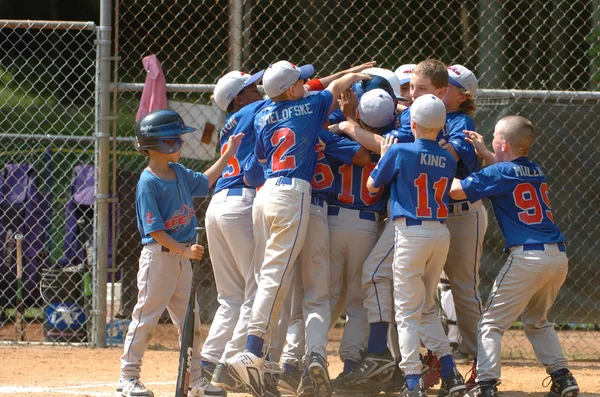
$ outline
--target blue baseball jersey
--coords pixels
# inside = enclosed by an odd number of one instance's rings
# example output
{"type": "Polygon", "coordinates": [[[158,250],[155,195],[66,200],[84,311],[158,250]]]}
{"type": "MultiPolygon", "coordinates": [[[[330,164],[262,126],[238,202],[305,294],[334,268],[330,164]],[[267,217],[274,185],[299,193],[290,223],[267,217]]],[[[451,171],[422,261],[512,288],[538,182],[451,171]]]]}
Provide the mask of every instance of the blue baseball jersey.
{"type": "Polygon", "coordinates": [[[261,109],[272,102],[269,100],[261,100],[245,106],[237,112],[228,115],[224,126],[220,133],[221,154],[223,154],[227,148],[227,143],[230,136],[241,133],[245,134],[239,147],[235,155],[228,162],[222,173],[221,177],[217,182],[215,189],[215,193],[223,189],[239,187],[247,187],[243,181],[244,171],[244,166],[250,159],[253,154],[256,140],[256,135],[254,131],[254,117],[261,109]]]}
{"type": "Polygon", "coordinates": [[[343,122],[341,121],[346,121],[346,119],[341,109],[337,108],[332,111],[328,118],[328,121],[332,124],[337,124],[343,122]]]}
{"type": "Polygon", "coordinates": [[[486,197],[490,199],[495,216],[506,241],[505,250],[517,245],[532,244],[548,244],[564,242],[564,238],[554,221],[549,198],[549,190],[546,177],[538,165],[530,161],[525,157],[520,157],[510,162],[502,162],[494,164],[468,176],[461,184],[469,201],[474,202],[486,197]]]}
{"type": "Polygon", "coordinates": [[[319,151],[317,155],[317,163],[314,175],[311,183],[313,196],[319,195],[323,198],[334,191],[334,174],[330,165],[330,161],[338,162],[344,164],[351,164],[355,154],[361,148],[360,144],[344,136],[340,136],[333,134],[326,130],[319,131],[319,137],[325,145],[324,151],[319,151]]]}
{"type": "Polygon", "coordinates": [[[419,139],[412,143],[393,145],[381,159],[371,174],[375,187],[381,187],[391,181],[391,211],[392,219],[403,217],[421,220],[445,220],[448,215],[449,192],[456,170],[457,164],[453,156],[444,149],[435,141],[423,139],[419,139]]]}
{"type": "Polygon", "coordinates": [[[208,180],[205,174],[188,169],[177,163],[169,163],[170,168],[175,172],[177,180],[165,180],[158,177],[146,169],[142,173],[136,189],[136,210],[138,229],[141,235],[143,245],[156,242],[150,235],[150,233],[163,230],[179,243],[195,243],[196,235],[195,229],[198,225],[192,198],[207,196],[209,192],[208,180]]]}
{"type": "Polygon", "coordinates": [[[382,213],[386,211],[386,201],[384,197],[384,188],[375,193],[369,192],[366,186],[368,178],[379,160],[379,155],[371,154],[371,164],[364,166],[359,166],[352,164],[342,164],[338,162],[332,162],[332,168],[335,178],[335,188],[331,198],[330,204],[351,209],[372,211],[382,213]]]}
{"type": "Polygon", "coordinates": [[[466,140],[467,136],[462,132],[465,130],[475,131],[475,126],[472,119],[467,114],[460,112],[452,112],[447,114],[444,134],[446,140],[450,143],[459,156],[457,168],[456,178],[463,179],[472,173],[479,171],[480,168],[477,156],[473,145],[466,140]]]}
{"type": "Polygon", "coordinates": [[[296,101],[284,101],[270,104],[264,108],[256,115],[254,123],[257,139],[255,149],[256,157],[260,160],[266,159],[267,164],[265,176],[269,178],[284,176],[302,179],[308,182],[312,180],[315,170],[317,155],[315,148],[318,141],[318,134],[322,126],[327,120],[333,97],[330,91],[326,90],[296,101]]]}

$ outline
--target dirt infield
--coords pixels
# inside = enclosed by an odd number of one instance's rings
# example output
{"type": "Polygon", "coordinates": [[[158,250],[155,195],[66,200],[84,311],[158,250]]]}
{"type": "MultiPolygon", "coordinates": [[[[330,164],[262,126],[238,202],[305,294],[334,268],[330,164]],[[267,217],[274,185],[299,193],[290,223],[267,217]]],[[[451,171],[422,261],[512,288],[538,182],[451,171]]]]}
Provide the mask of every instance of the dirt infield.
{"type": "MultiPolygon", "coordinates": [[[[0,345],[0,395],[25,397],[56,396],[114,396],[114,385],[119,375],[119,357],[122,352],[121,348],[95,349],[91,348],[31,345],[22,346],[0,345]]],[[[544,370],[536,361],[527,359],[504,359],[501,395],[505,397],[528,396],[544,397],[549,387],[542,387],[542,382],[546,377],[544,370]]],[[[173,396],[174,392],[178,353],[175,349],[164,348],[148,350],[144,358],[142,380],[159,397],[173,396]]],[[[571,368],[577,379],[582,390],[581,397],[600,396],[600,362],[576,361],[571,363],[571,368]]],[[[328,350],[330,364],[329,371],[332,376],[336,376],[341,370],[342,364],[337,356],[339,342],[340,330],[335,330],[331,334],[328,350]]],[[[161,325],[155,334],[155,338],[162,334],[161,329],[172,329],[172,325],[161,325]]],[[[469,369],[465,366],[458,366],[463,374],[469,369]]],[[[428,395],[436,395],[438,388],[433,388],[428,395]]]]}

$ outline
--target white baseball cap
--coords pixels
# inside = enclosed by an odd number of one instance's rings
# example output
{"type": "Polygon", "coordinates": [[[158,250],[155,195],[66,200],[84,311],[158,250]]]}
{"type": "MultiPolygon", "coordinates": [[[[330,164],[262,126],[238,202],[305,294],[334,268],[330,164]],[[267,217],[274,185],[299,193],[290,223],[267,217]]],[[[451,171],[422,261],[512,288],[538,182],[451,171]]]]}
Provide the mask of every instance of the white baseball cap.
{"type": "Polygon", "coordinates": [[[444,103],[440,99],[435,96],[430,94],[426,94],[419,97],[414,101],[410,109],[411,120],[422,127],[429,128],[443,128],[446,122],[446,109],[444,103]]]}
{"type": "Polygon", "coordinates": [[[391,70],[382,68],[369,68],[362,71],[361,73],[363,73],[382,77],[386,79],[390,84],[397,99],[401,99],[400,88],[400,83],[396,75],[391,70]]]}
{"type": "Polygon", "coordinates": [[[224,111],[226,111],[232,100],[246,87],[258,82],[264,73],[264,70],[251,75],[240,71],[233,71],[228,73],[219,79],[214,90],[214,99],[218,107],[224,111]]]}
{"type": "Polygon", "coordinates": [[[449,83],[457,87],[462,88],[474,95],[478,88],[478,81],[475,75],[468,69],[461,65],[457,64],[448,67],[449,83]]]}
{"type": "Polygon", "coordinates": [[[378,88],[366,92],[362,95],[358,105],[358,111],[360,119],[367,125],[372,128],[379,128],[387,126],[393,121],[395,109],[394,102],[391,96],[383,89],[378,88]]]}
{"type": "Polygon", "coordinates": [[[263,78],[263,88],[270,99],[275,98],[283,93],[299,80],[303,80],[306,79],[314,74],[314,67],[311,65],[304,65],[299,67],[287,61],[278,61],[268,67],[265,71],[263,78]]]}
{"type": "Polygon", "coordinates": [[[412,71],[416,65],[417,64],[404,64],[397,68],[395,72],[394,72],[398,79],[399,79],[400,85],[403,85],[410,82],[412,71]]]}

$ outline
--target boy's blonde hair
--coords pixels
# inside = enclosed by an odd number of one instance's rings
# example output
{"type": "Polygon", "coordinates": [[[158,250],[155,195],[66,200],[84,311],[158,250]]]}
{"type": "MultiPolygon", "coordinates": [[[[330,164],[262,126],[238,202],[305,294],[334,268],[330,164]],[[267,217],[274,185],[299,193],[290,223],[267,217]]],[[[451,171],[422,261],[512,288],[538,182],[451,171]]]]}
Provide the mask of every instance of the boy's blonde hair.
{"type": "Polygon", "coordinates": [[[467,99],[463,102],[460,105],[458,109],[461,112],[466,114],[472,118],[476,110],[476,106],[473,95],[469,92],[461,88],[460,89],[461,94],[467,95],[467,99]]]}

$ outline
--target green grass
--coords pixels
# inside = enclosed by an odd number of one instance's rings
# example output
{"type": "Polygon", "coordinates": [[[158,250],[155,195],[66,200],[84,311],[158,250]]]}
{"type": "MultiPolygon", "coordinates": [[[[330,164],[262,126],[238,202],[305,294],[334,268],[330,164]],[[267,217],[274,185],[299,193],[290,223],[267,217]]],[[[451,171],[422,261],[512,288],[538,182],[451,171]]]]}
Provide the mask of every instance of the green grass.
{"type": "MultiPolygon", "coordinates": [[[[26,308],[24,312],[24,319],[32,321],[44,321],[44,313],[42,308],[36,307],[32,307],[30,308],[26,308]]],[[[8,318],[15,318],[16,314],[16,309],[12,308],[11,310],[10,308],[5,310],[5,312],[8,318]]]]}

